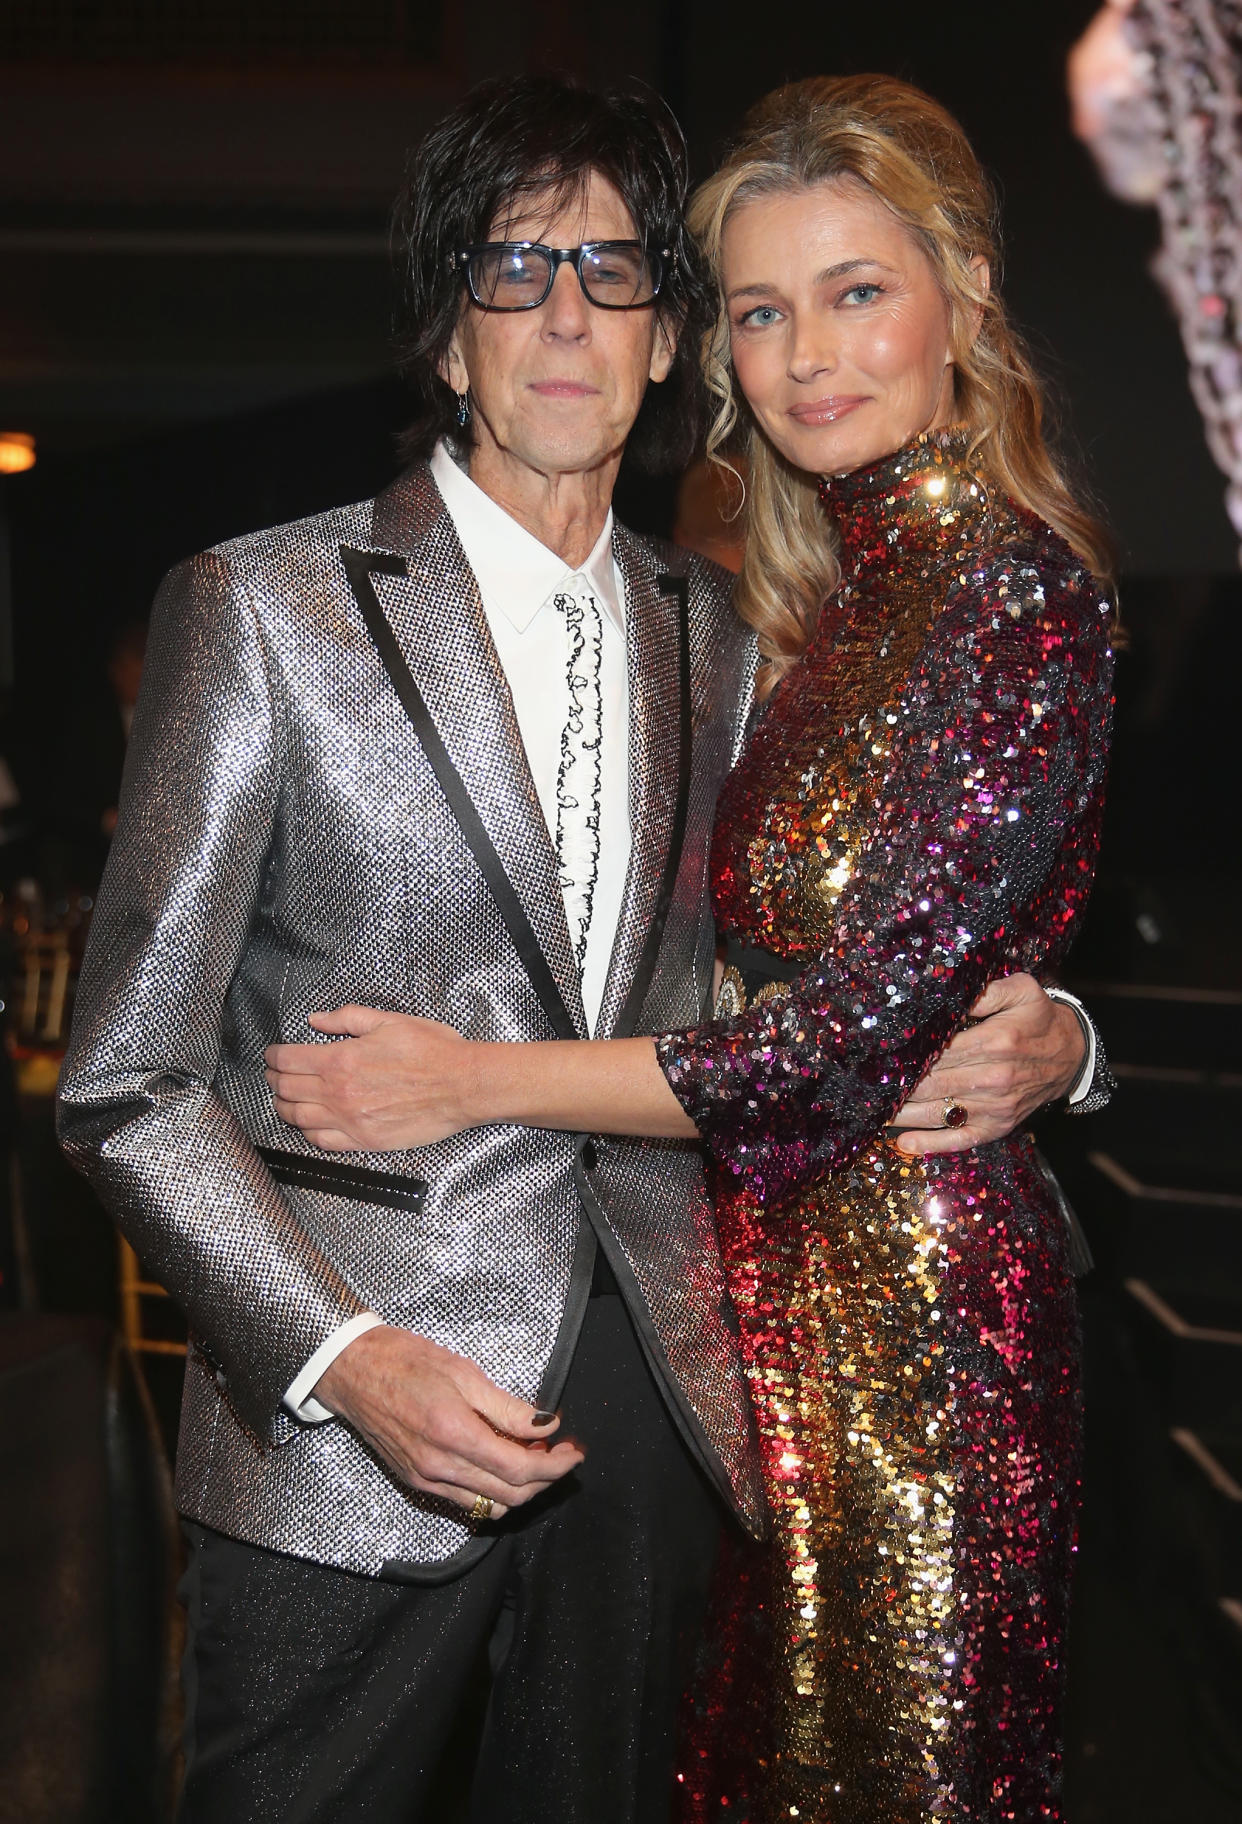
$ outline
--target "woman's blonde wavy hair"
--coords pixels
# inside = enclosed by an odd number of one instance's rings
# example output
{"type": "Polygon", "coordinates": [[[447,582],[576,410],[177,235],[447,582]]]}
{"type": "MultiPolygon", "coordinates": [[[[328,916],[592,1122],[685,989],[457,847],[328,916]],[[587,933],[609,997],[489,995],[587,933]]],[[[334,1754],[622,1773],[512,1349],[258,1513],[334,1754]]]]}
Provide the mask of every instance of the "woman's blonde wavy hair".
{"type": "Polygon", "coordinates": [[[884,75],[809,78],[780,88],[755,105],[720,170],[699,187],[690,206],[689,227],[717,279],[718,314],[702,345],[703,369],[715,408],[706,443],[710,459],[731,466],[722,452],[730,448],[745,458],[745,555],[734,598],[742,618],[756,629],[763,659],[758,688],[765,695],[799,657],[840,574],[834,545],[817,492],[817,477],[794,468],[760,432],[737,388],[731,363],[728,317],[720,284],[722,235],[734,210],[757,199],[848,178],[864,186],[912,232],[928,257],[949,307],[955,378],[955,421],[970,430],[974,462],[996,487],[1052,525],[1105,584],[1112,575],[1111,549],[1103,529],[1077,502],[1044,437],[1044,398],[1031,361],[994,288],[982,285],[973,264],[981,255],[995,275],[999,256],[992,190],[960,126],[944,108],[915,87],[884,75]]]}

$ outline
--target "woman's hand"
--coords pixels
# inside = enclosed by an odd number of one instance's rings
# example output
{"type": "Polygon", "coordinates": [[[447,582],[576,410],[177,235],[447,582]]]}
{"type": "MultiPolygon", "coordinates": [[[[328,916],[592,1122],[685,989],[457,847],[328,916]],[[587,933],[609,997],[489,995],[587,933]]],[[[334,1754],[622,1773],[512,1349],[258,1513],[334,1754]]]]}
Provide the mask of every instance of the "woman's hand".
{"type": "Polygon", "coordinates": [[[301,1129],[311,1144],[329,1151],[391,1151],[429,1145],[479,1123],[476,1047],[449,1027],[434,1021],[352,1005],[309,1016],[313,1029],[349,1040],[338,1044],[275,1044],[265,1051],[266,1076],[281,1118],[301,1129]]]}
{"type": "Polygon", "coordinates": [[[449,1027],[426,1019],[351,1006],[309,1016],[312,1027],[341,1039],[334,1045],[273,1045],[265,1052],[266,1074],[281,1118],[300,1128],[310,1143],[325,1150],[396,1151],[428,1145],[472,1127],[500,1123],[583,1132],[689,1138],[697,1131],[667,1085],[657,1062],[654,1042],[649,1038],[590,1041],[480,1042],[465,1040],[449,1027]]]}

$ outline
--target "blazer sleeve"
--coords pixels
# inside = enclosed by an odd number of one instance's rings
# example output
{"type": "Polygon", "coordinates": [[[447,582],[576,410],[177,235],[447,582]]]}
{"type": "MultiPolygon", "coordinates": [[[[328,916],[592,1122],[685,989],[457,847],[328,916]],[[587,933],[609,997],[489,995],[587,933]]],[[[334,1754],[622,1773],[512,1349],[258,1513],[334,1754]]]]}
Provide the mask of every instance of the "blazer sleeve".
{"type": "Polygon", "coordinates": [[[731,1019],[658,1040],[659,1059],[670,1085],[724,1167],[772,1204],[847,1161],[892,1119],[989,980],[1013,966],[1015,912],[1030,930],[1033,909],[1046,953],[1059,953],[1090,885],[1111,711],[1110,605],[1081,571],[996,561],[962,578],[938,618],[901,703],[871,835],[832,913],[821,950],[789,992],[731,1019]],[[1072,825],[1081,839],[1068,861],[1061,855],[1072,825]]]}
{"type": "Polygon", "coordinates": [[[248,940],[264,887],[282,783],[280,705],[253,603],[221,554],[209,552],[172,571],[157,596],[114,839],[92,924],[59,1091],[58,1128],[63,1150],[90,1181],[148,1267],[184,1308],[195,1339],[218,1370],[239,1418],[264,1442],[288,1433],[289,1420],[277,1418],[283,1393],[328,1334],[366,1308],[293,1213],[237,1119],[214,1091],[229,988],[248,940]]]}

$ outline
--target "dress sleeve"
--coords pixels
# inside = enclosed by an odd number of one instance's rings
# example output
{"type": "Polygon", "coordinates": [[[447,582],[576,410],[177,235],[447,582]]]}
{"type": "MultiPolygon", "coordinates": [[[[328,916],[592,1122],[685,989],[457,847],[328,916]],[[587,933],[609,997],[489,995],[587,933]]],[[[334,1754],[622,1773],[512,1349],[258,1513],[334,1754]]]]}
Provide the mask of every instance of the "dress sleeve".
{"type": "Polygon", "coordinates": [[[1044,935],[1048,954],[1062,950],[1092,879],[1111,713],[1110,603],[1080,570],[993,560],[963,576],[938,617],[899,704],[889,760],[878,785],[875,825],[824,932],[824,947],[790,991],[732,1019],[660,1038],[657,1051],[668,1082],[720,1163],[773,1203],[846,1161],[888,1124],[990,980],[1014,965],[1014,912],[1044,935]]]}

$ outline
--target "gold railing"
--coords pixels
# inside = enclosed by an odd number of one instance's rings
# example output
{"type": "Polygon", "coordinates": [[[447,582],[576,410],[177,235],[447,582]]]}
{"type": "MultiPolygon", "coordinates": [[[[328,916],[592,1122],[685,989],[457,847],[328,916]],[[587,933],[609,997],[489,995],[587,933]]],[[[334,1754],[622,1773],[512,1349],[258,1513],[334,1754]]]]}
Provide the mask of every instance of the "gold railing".
{"type": "Polygon", "coordinates": [[[156,1282],[144,1278],[139,1258],[129,1243],[118,1232],[118,1291],[122,1330],[128,1346],[137,1354],[186,1355],[186,1345],[182,1342],[148,1335],[144,1326],[144,1300],[168,1299],[167,1291],[156,1282]]]}
{"type": "MultiPolygon", "coordinates": [[[[33,890],[5,908],[12,971],[10,1043],[19,1091],[26,1097],[52,1097],[67,1040],[89,900],[78,899],[63,923],[46,924],[43,897],[33,890]]],[[[153,1301],[168,1299],[165,1289],[145,1275],[139,1257],[123,1236],[117,1235],[117,1290],[121,1327],[128,1346],[138,1354],[185,1356],[185,1342],[150,1332],[153,1301]]],[[[65,901],[51,915],[65,911],[65,901]]]]}

